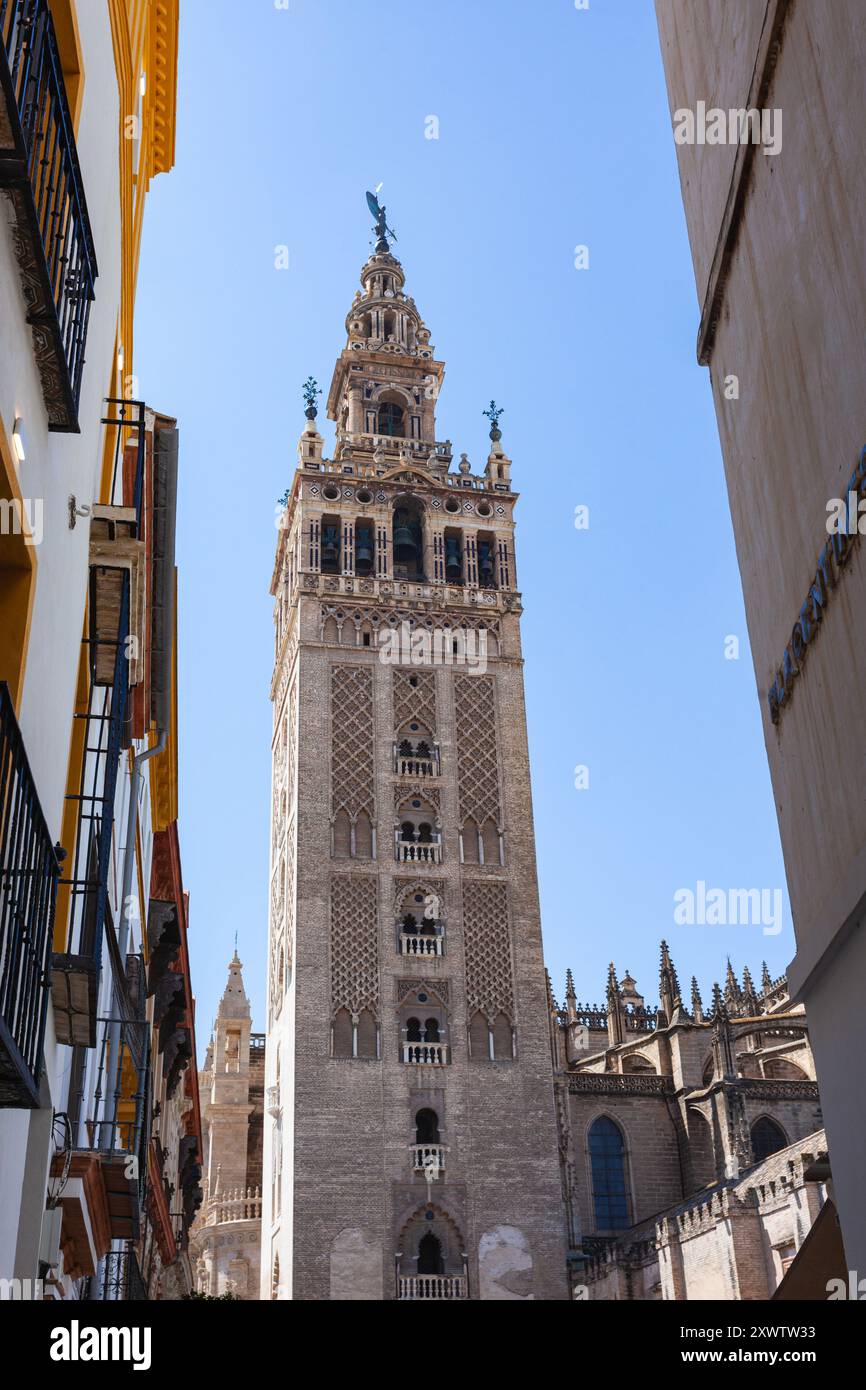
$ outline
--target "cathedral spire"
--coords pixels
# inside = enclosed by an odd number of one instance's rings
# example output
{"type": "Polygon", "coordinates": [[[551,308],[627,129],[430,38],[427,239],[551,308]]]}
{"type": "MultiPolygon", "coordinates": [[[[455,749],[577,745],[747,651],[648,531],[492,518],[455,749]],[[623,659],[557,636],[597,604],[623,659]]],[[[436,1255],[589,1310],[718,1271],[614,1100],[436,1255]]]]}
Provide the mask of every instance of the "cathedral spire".
{"type": "Polygon", "coordinates": [[[245,991],[242,974],[242,964],[235,949],[233,956],[228,966],[228,976],[227,983],[218,1007],[217,1019],[246,1019],[250,1017],[250,1003],[245,991]]]}

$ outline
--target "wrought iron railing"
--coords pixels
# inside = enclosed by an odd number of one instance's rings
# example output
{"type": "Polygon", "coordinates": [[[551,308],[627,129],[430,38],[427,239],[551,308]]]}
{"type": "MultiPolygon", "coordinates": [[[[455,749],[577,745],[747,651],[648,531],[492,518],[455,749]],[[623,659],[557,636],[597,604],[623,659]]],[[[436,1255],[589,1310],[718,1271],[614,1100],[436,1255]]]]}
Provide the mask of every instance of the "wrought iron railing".
{"type": "Polygon", "coordinates": [[[0,681],[0,1105],[28,1108],[37,1106],[49,985],[48,971],[59,873],[58,849],[53,846],[38,797],[7,684],[0,681]]]}
{"type": "Polygon", "coordinates": [[[79,791],[67,799],[77,802],[78,818],[75,848],[69,875],[61,880],[70,890],[67,950],[52,957],[52,981],[58,1039],[65,1043],[94,1047],[96,986],[101,968],[103,939],[108,908],[108,887],[116,790],[121,750],[128,740],[126,719],[128,692],[129,572],[122,574],[119,614],[112,618],[110,639],[99,636],[95,593],[91,592],[91,668],[94,675],[99,647],[114,649],[113,678],[111,685],[92,685],[87,713],[74,716],[86,722],[79,791]]]}
{"type": "Polygon", "coordinates": [[[111,488],[109,502],[113,505],[134,507],[136,515],[136,535],[140,538],[142,534],[142,513],[145,449],[146,443],[146,405],[144,401],[110,397],[106,401],[107,413],[100,423],[115,429],[114,449],[111,488]],[[135,431],[135,453],[131,471],[127,471],[126,445],[130,440],[130,431],[135,431]]]}
{"type": "Polygon", "coordinates": [[[89,313],[98,271],[70,110],[49,0],[0,0],[0,104],[0,184],[12,197],[19,236],[17,246],[21,274],[27,290],[27,319],[33,328],[34,345],[51,429],[66,431],[78,430],[78,409],[89,313]]]}
{"type": "Polygon", "coordinates": [[[118,1156],[129,1155],[144,1159],[146,1110],[149,1060],[148,1043],[148,1024],[144,1021],[115,1017],[98,1019],[97,1044],[82,1075],[77,1093],[71,1099],[71,1119],[74,1148],[118,1156]]]}
{"type": "Polygon", "coordinates": [[[135,1251],[131,1247],[120,1251],[109,1251],[104,1258],[103,1275],[101,1287],[101,1298],[106,1301],[149,1301],[148,1289],[140,1269],[135,1251]]]}

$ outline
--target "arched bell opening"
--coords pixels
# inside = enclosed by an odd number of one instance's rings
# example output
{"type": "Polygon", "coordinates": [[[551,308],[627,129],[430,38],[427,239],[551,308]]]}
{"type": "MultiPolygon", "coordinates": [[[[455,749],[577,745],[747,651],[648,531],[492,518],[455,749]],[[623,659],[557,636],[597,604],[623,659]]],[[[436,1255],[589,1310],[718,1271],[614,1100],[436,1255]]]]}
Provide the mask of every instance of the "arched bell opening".
{"type": "Polygon", "coordinates": [[[399,498],[394,507],[392,536],[394,577],[400,579],[420,580],[424,578],[424,542],[423,511],[419,503],[413,499],[399,498]]]}

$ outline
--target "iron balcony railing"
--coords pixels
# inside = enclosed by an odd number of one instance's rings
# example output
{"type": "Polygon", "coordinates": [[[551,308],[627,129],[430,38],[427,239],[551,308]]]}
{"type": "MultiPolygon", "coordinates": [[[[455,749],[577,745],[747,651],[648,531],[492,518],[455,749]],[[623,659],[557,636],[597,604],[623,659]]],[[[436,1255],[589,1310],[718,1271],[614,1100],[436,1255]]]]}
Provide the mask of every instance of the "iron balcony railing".
{"type": "Polygon", "coordinates": [[[135,1251],[132,1247],[119,1251],[109,1251],[104,1258],[103,1273],[100,1294],[102,1301],[149,1301],[148,1289],[141,1272],[135,1251]]]}
{"type": "Polygon", "coordinates": [[[77,433],[79,401],[89,314],[98,270],[70,111],[49,0],[0,0],[0,185],[12,199],[17,233],[16,249],[50,429],[77,433]]]}
{"type": "Polygon", "coordinates": [[[101,423],[115,429],[115,437],[111,489],[109,499],[110,504],[128,505],[134,508],[136,516],[136,537],[142,537],[142,518],[144,467],[146,440],[146,402],[139,400],[107,397],[105,403],[108,411],[101,423]],[[127,444],[134,447],[134,457],[130,458],[126,448],[127,444]]]}
{"type": "Polygon", "coordinates": [[[122,748],[128,745],[127,715],[129,662],[127,650],[130,596],[128,572],[120,572],[119,611],[101,616],[96,572],[91,570],[91,636],[89,640],[92,683],[87,713],[75,716],[85,722],[84,747],[79,791],[67,799],[77,802],[78,818],[75,847],[69,874],[61,881],[69,887],[70,899],[67,951],[52,955],[52,988],[56,1033],[60,1043],[93,1047],[96,1041],[96,1000],[108,906],[108,888],[117,779],[122,748]],[[101,649],[113,652],[112,681],[109,685],[98,684],[97,658],[101,649]]]}
{"type": "Polygon", "coordinates": [[[98,1152],[108,1157],[136,1156],[143,1160],[145,1156],[145,1105],[149,1075],[148,1024],[144,1021],[115,1017],[98,1019],[97,1047],[89,1054],[89,1064],[82,1071],[77,1091],[71,1099],[71,1118],[74,1149],[98,1152]]]}
{"type": "Polygon", "coordinates": [[[59,873],[59,847],[54,847],[42,811],[7,684],[0,681],[0,1105],[24,1108],[37,1107],[48,996],[48,974],[59,873]]]}

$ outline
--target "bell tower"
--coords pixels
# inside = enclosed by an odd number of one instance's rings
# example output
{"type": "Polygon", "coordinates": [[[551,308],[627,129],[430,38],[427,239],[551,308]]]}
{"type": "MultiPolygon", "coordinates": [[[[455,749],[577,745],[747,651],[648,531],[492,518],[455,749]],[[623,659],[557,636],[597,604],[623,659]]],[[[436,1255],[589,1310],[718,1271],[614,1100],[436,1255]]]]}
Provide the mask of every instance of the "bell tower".
{"type": "Polygon", "coordinates": [[[262,1297],[316,1300],[558,1299],[566,1297],[563,1221],[536,874],[515,566],[513,492],[495,404],[490,404],[490,452],[481,474],[436,436],[436,403],[445,373],[392,248],[383,208],[368,194],[378,236],[346,320],[347,341],[336,363],[326,408],[337,429],[332,460],[316,427],[319,387],[309,378],[297,468],[284,500],[271,592],[275,601],[267,1090],[262,1240],[262,1297]]]}

